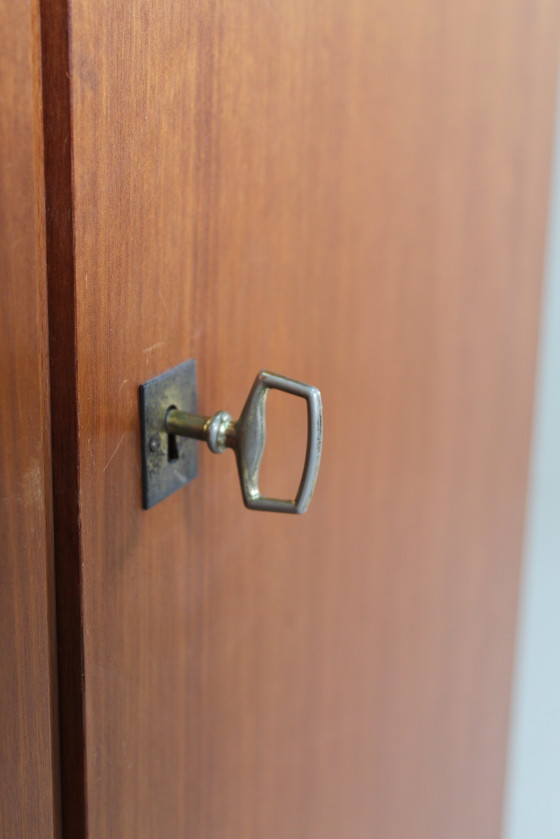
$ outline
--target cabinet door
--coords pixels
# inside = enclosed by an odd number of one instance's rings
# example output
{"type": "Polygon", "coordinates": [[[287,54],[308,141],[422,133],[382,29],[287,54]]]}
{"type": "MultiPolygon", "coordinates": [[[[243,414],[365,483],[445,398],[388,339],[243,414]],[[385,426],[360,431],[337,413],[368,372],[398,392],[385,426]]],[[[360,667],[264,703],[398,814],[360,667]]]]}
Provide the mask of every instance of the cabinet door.
{"type": "MultiPolygon", "coordinates": [[[[499,831],[545,223],[558,23],[558,5],[550,0],[396,2],[392,0],[199,2],[44,0],[51,330],[57,373],[55,386],[58,571],[62,602],[63,788],[68,835],[93,839],[370,839],[496,839],[499,831]],[[147,512],[142,509],[137,386],[189,358],[197,359],[200,411],[239,411],[256,371],[265,366],[321,388],[326,422],[323,461],[315,498],[303,518],[244,510],[232,457],[200,449],[200,477],[147,512]]],[[[271,398],[271,436],[264,469],[271,492],[288,491],[299,468],[306,419],[283,395],[271,398]]]]}
{"type": "Polygon", "coordinates": [[[0,836],[4,839],[53,839],[59,836],[58,791],[54,585],[49,406],[49,374],[46,293],[45,220],[41,96],[41,58],[38,2],[19,0],[0,0],[0,471],[0,836]]]}

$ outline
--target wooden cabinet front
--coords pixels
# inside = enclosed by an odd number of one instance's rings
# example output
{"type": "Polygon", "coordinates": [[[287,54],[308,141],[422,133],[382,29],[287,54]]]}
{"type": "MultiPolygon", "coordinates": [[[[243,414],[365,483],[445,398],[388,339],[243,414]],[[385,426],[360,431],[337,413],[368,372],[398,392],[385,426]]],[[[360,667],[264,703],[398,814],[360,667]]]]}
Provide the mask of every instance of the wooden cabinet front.
{"type": "MultiPolygon", "coordinates": [[[[176,3],[42,0],[46,177],[61,704],[63,813],[68,836],[92,839],[367,839],[496,839],[499,832],[532,401],[553,112],[558,11],[550,1],[393,3],[382,0],[176,3]],[[324,396],[325,444],[316,495],[305,517],[249,512],[242,507],[234,462],[201,449],[199,478],[149,511],[141,509],[138,385],[189,358],[197,359],[200,411],[240,410],[256,371],[263,367],[318,385],[324,396]]],[[[300,464],[305,426],[300,407],[275,394],[265,467],[271,493],[291,486],[300,464]]]]}

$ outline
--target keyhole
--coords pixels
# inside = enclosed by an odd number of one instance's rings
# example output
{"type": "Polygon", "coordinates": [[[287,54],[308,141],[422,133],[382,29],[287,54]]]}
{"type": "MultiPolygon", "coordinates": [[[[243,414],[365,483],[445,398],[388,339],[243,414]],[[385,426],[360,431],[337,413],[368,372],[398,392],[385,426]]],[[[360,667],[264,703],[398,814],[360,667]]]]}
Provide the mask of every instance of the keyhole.
{"type": "MultiPolygon", "coordinates": [[[[168,444],[167,448],[168,462],[172,462],[179,459],[178,445],[177,440],[177,435],[168,432],[168,444]]],[[[171,405],[167,411],[176,410],[176,405],[171,405]]]]}

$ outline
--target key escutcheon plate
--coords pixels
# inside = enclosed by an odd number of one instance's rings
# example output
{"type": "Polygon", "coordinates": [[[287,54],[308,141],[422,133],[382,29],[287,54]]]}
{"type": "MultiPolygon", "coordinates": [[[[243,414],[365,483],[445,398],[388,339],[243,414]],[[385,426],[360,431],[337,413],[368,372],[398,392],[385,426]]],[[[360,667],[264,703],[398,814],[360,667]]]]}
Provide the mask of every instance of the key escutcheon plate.
{"type": "Polygon", "coordinates": [[[196,360],[191,359],[139,386],[142,475],[142,501],[144,509],[149,509],[197,477],[198,473],[198,441],[175,435],[176,459],[169,459],[168,446],[169,436],[165,428],[165,416],[171,406],[190,413],[196,413],[197,407],[196,360]]]}

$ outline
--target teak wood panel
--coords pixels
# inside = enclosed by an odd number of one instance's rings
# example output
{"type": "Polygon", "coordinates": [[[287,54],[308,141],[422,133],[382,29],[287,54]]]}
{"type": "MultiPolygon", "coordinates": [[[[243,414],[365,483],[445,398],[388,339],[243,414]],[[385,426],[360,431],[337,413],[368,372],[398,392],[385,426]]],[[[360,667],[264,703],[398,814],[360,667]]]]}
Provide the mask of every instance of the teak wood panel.
{"type": "MultiPolygon", "coordinates": [[[[77,437],[71,447],[69,501],[80,500],[77,516],[60,576],[82,611],[83,652],[69,658],[67,684],[84,700],[83,731],[65,731],[63,741],[85,742],[85,771],[65,769],[66,800],[83,801],[65,814],[77,837],[86,826],[89,839],[227,839],[366,839],[497,839],[499,829],[530,424],[553,107],[558,15],[553,0],[430,2],[381,0],[169,3],[68,0],[68,52],[47,66],[60,87],[70,139],[51,148],[62,187],[52,189],[52,212],[72,225],[66,248],[54,246],[50,276],[69,258],[71,268],[60,296],[76,323],[54,339],[66,349],[66,373],[76,394],[77,437]],[[198,360],[200,409],[239,411],[256,370],[264,366],[316,384],[324,392],[325,453],[315,499],[303,519],[244,511],[232,460],[201,450],[200,478],[147,513],[141,509],[137,388],[140,383],[192,356],[198,360]]],[[[269,480],[285,484],[301,447],[288,428],[289,404],[279,402],[274,451],[267,453],[269,480]]],[[[54,0],[44,0],[46,15],[63,15],[54,0]]]]}
{"type": "Polygon", "coordinates": [[[0,387],[0,837],[50,839],[58,836],[58,775],[56,715],[56,676],[54,637],[54,575],[53,562],[47,329],[44,196],[41,95],[41,60],[38,4],[34,1],[0,0],[0,387]]]}

